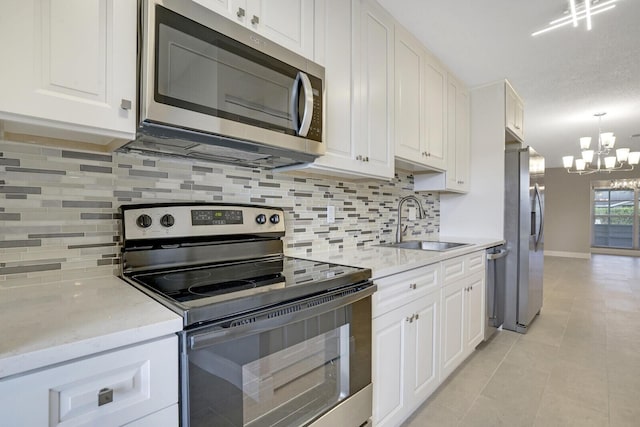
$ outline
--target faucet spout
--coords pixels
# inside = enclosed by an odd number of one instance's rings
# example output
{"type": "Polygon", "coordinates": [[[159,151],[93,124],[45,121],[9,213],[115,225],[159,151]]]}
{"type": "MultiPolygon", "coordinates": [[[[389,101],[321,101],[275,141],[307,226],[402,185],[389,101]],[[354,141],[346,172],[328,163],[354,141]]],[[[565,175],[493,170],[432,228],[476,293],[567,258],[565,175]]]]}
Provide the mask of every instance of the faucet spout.
{"type": "Polygon", "coordinates": [[[402,207],[405,202],[409,201],[413,201],[416,205],[419,219],[423,219],[427,216],[418,198],[414,195],[410,195],[400,198],[398,205],[398,214],[396,236],[396,243],[401,243],[403,230],[401,222],[402,220],[402,207]]]}

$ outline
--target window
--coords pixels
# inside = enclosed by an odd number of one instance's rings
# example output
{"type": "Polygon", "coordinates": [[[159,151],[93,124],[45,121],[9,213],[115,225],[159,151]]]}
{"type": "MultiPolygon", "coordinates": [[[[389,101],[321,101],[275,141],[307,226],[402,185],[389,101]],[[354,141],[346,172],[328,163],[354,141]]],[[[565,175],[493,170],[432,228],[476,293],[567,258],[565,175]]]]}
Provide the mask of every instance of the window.
{"type": "Polygon", "coordinates": [[[639,241],[638,223],[639,207],[639,197],[640,191],[636,189],[623,189],[601,188],[595,187],[593,191],[592,234],[592,246],[597,247],[632,249],[638,249],[639,241]]]}

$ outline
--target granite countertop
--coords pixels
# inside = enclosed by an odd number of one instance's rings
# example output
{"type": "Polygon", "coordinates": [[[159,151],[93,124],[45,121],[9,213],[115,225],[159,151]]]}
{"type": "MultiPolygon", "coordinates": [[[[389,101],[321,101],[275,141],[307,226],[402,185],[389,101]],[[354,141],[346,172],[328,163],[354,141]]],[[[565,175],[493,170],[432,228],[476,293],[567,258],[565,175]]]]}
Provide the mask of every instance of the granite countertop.
{"type": "Polygon", "coordinates": [[[493,238],[479,238],[473,239],[451,236],[440,236],[438,241],[456,242],[469,244],[470,245],[442,252],[410,249],[401,249],[389,247],[371,246],[360,248],[336,250],[314,253],[304,256],[297,255],[298,258],[304,258],[317,261],[348,265],[358,267],[371,269],[373,279],[377,279],[442,261],[448,259],[502,244],[504,240],[493,238]]]}
{"type": "Polygon", "coordinates": [[[182,329],[182,318],[115,276],[68,281],[5,289],[0,289],[0,379],[32,370],[175,333],[182,329]]]}

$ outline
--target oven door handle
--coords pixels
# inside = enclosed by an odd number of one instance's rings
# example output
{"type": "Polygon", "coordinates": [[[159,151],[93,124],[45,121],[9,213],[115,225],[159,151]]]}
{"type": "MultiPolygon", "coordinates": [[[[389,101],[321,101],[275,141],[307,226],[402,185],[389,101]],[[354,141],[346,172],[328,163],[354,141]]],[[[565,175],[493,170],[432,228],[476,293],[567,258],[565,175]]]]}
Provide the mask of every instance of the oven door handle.
{"type": "Polygon", "coordinates": [[[337,297],[329,301],[316,304],[312,303],[328,298],[330,296],[322,295],[309,301],[275,307],[269,310],[251,315],[239,317],[231,320],[239,326],[217,329],[212,331],[197,333],[189,337],[188,342],[191,350],[201,349],[225,341],[265,332],[289,324],[315,317],[330,311],[352,304],[373,294],[377,288],[375,284],[358,291],[337,297]],[[300,310],[294,308],[301,304],[308,304],[308,307],[300,310]]]}

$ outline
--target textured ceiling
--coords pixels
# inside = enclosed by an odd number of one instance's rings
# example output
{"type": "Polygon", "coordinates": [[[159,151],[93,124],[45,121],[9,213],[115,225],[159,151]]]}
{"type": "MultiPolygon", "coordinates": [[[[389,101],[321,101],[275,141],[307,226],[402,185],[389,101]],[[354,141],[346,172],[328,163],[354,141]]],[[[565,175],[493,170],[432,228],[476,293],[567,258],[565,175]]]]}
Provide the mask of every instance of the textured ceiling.
{"type": "Polygon", "coordinates": [[[505,78],[509,80],[523,99],[525,106],[525,142],[546,157],[547,168],[561,166],[561,155],[579,155],[578,137],[597,135],[597,120],[592,114],[603,111],[608,113],[603,119],[603,131],[613,131],[617,137],[616,146],[630,147],[632,151],[640,150],[640,137],[630,138],[634,134],[640,134],[640,0],[619,0],[615,8],[593,17],[593,29],[587,32],[583,20],[577,29],[569,25],[535,37],[531,33],[542,28],[550,21],[559,17],[568,6],[568,0],[491,0],[487,1],[461,0],[378,0],[394,17],[414,34],[455,74],[471,88],[505,78]]]}

